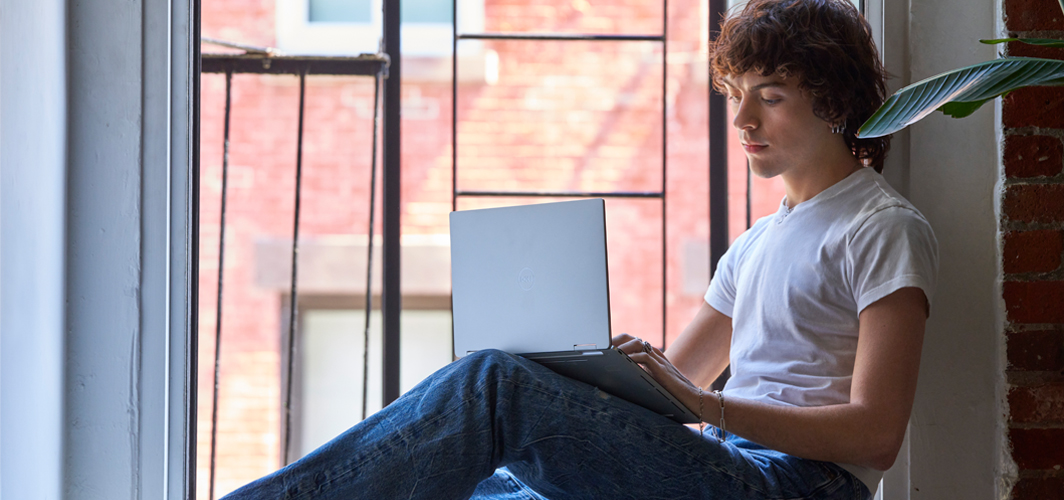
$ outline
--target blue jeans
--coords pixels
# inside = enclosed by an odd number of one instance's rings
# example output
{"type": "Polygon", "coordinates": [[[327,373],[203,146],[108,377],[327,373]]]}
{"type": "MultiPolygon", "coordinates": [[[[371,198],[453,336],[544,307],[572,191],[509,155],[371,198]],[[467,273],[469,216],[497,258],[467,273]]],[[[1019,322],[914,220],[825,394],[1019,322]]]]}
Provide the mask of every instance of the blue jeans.
{"type": "Polygon", "coordinates": [[[230,494],[225,500],[257,499],[375,500],[398,499],[584,499],[868,499],[868,491],[860,481],[834,464],[796,458],[730,435],[725,444],[645,409],[555,373],[531,361],[498,351],[479,351],[439,370],[392,404],[301,459],[230,494]]]}

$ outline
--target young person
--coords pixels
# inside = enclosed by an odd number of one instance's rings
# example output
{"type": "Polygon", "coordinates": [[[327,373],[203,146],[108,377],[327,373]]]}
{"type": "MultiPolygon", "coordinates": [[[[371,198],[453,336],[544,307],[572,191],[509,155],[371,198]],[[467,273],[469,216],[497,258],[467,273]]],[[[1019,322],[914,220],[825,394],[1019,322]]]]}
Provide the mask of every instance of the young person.
{"type": "Polygon", "coordinates": [[[624,334],[613,341],[712,427],[705,434],[522,359],[496,350],[475,353],[438,371],[391,405],[300,460],[231,494],[230,499],[469,498],[525,499],[708,498],[868,498],[899,451],[913,403],[923,336],[937,269],[937,244],[927,221],[880,177],[888,139],[857,140],[856,129],[884,100],[884,75],[867,24],[846,0],[753,0],[738,14],[727,19],[711,50],[715,86],[729,95],[739,136],[753,172],[762,177],[781,176],[787,193],[776,214],[763,218],[736,240],[720,262],[699,313],[666,353],[624,334]],[[704,390],[730,363],[732,375],[722,393],[704,390]]]}

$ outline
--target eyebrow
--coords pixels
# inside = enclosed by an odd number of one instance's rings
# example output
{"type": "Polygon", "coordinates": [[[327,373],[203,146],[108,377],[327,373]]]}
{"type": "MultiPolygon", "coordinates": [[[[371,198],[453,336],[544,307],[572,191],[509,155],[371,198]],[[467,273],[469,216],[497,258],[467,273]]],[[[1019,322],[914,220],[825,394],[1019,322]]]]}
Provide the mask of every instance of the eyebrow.
{"type": "Polygon", "coordinates": [[[768,82],[756,85],[750,89],[751,92],[759,90],[763,88],[772,87],[785,87],[786,85],[782,82],[775,81],[773,82],[768,82]]]}
{"type": "MultiPolygon", "coordinates": [[[[772,87],[777,88],[786,87],[786,83],[779,81],[771,81],[756,85],[749,89],[750,92],[755,92],[764,88],[772,87]]],[[[740,88],[732,82],[727,79],[724,79],[724,83],[728,86],[737,89],[740,88]]]]}

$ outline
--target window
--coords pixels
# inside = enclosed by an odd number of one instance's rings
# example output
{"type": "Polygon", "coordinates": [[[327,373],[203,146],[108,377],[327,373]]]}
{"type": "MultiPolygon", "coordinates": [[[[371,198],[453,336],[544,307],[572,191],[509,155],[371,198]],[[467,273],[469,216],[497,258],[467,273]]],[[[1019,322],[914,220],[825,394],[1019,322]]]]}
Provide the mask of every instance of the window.
{"type": "MultiPolygon", "coordinates": [[[[367,416],[382,408],[382,335],[379,291],[381,272],[381,239],[375,239],[374,260],[373,310],[370,315],[368,371],[364,372],[366,238],[357,236],[325,235],[301,238],[299,264],[298,323],[294,348],[289,455],[286,463],[296,460],[362,420],[362,391],[368,387],[367,416]]],[[[452,361],[450,294],[449,242],[446,236],[408,235],[402,238],[402,286],[400,390],[405,392],[429,375],[452,361]]],[[[287,346],[290,239],[261,238],[255,244],[255,283],[259,289],[278,298],[282,306],[278,320],[280,346],[287,346]]],[[[279,349],[280,396],[283,402],[286,387],[287,349],[279,349]]],[[[279,404],[279,435],[283,440],[284,406],[279,404]]]]}
{"type": "MultiPolygon", "coordinates": [[[[382,31],[381,0],[276,0],[276,31],[278,48],[286,52],[298,54],[347,55],[377,52],[382,31]]],[[[419,57],[449,57],[451,52],[452,22],[452,0],[404,0],[402,4],[401,49],[404,55],[419,57]]],[[[459,31],[482,31],[484,23],[484,6],[482,0],[459,0],[459,31]]]]}
{"type": "MultiPolygon", "coordinates": [[[[363,303],[365,297],[341,296],[301,299],[299,337],[295,351],[292,411],[292,441],[289,461],[296,460],[330,440],[361,420],[363,390],[367,388],[367,415],[372,415],[382,408],[382,334],[380,309],[374,309],[370,315],[369,359],[368,377],[363,379],[365,310],[355,305],[363,303]]],[[[430,374],[452,361],[451,318],[447,297],[441,297],[443,303],[429,304],[427,309],[404,308],[401,314],[402,358],[400,377],[401,392],[406,392],[430,374]]]]}

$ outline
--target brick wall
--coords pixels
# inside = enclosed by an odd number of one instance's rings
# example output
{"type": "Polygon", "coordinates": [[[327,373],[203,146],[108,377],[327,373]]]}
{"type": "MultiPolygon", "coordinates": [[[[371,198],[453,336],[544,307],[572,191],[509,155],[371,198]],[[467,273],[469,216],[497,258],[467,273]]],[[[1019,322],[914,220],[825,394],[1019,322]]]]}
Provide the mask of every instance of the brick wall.
{"type": "MultiPolygon", "coordinates": [[[[1003,292],[1006,309],[1006,326],[1008,397],[1009,410],[1008,433],[1013,458],[1019,469],[1019,477],[1011,497],[1020,500],[1064,498],[1064,332],[1064,168],[1064,89],[1042,87],[1016,91],[1004,99],[1002,116],[1005,138],[1003,160],[1006,184],[1001,205],[1003,292]]],[[[1056,0],[1004,0],[1008,36],[1064,38],[1064,14],[1056,0]]],[[[1008,55],[1064,59],[1064,50],[1034,47],[1013,43],[1007,47],[1008,55]]]]}

